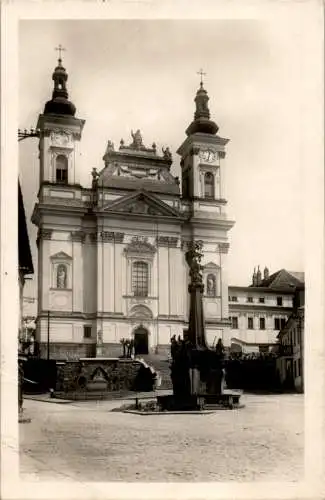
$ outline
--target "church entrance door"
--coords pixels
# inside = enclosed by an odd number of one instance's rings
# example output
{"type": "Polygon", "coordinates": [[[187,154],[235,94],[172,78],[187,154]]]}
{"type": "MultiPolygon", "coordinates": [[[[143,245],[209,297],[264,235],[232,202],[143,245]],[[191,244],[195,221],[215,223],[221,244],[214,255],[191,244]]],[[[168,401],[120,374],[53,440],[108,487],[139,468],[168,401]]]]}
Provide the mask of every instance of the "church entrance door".
{"type": "Polygon", "coordinates": [[[135,355],[141,355],[148,354],[149,350],[148,349],[148,330],[140,325],[134,332],[134,347],[135,355]]]}

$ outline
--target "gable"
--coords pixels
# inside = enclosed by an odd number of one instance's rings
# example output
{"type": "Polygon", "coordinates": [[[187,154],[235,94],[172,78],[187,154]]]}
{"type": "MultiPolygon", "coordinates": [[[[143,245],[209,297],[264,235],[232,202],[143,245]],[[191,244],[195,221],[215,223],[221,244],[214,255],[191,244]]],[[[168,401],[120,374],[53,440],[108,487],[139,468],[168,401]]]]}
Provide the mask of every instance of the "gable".
{"type": "Polygon", "coordinates": [[[163,202],[155,196],[146,192],[141,191],[131,195],[128,195],[116,201],[111,202],[101,209],[106,213],[110,212],[117,213],[134,214],[139,215],[150,216],[173,217],[179,217],[180,213],[163,202]]]}
{"type": "Polygon", "coordinates": [[[207,271],[219,270],[220,268],[221,267],[216,264],[212,262],[210,262],[206,264],[203,267],[203,268],[206,272],[207,271]]]}
{"type": "Polygon", "coordinates": [[[72,257],[65,253],[66,252],[61,251],[51,256],[51,260],[72,260],[72,257]]]}

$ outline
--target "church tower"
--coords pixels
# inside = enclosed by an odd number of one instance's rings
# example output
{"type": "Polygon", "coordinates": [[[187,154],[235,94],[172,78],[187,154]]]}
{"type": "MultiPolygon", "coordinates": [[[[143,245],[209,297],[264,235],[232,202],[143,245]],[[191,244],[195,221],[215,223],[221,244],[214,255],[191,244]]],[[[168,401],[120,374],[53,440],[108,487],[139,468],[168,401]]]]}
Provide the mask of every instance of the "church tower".
{"type": "MultiPolygon", "coordinates": [[[[61,52],[57,63],[58,64],[53,73],[52,78],[54,85],[52,97],[45,105],[44,112],[39,116],[37,127],[40,132],[39,152],[40,166],[40,195],[42,191],[43,184],[58,184],[61,186],[80,183],[79,173],[76,164],[76,159],[79,154],[79,143],[85,121],[75,117],[76,109],[74,105],[68,98],[67,84],[68,76],[66,70],[62,65],[61,52]]],[[[60,53],[63,48],[59,47],[60,53]]]]}
{"type": "Polygon", "coordinates": [[[68,74],[62,64],[61,53],[63,47],[59,46],[60,55],[52,76],[54,85],[51,99],[45,105],[43,113],[39,115],[37,126],[39,133],[39,165],[40,169],[38,199],[33,212],[32,221],[38,228],[37,242],[38,252],[38,310],[36,339],[40,345],[42,355],[49,355],[51,342],[51,355],[55,353],[53,345],[63,339],[66,343],[78,338],[80,331],[66,320],[82,310],[83,306],[79,283],[82,278],[82,241],[81,232],[82,222],[85,211],[80,183],[78,166],[79,146],[85,121],[75,117],[76,107],[69,99],[67,87],[68,74]]]}
{"type": "Polygon", "coordinates": [[[229,140],[216,135],[219,129],[218,125],[214,121],[210,120],[210,113],[208,105],[209,98],[201,80],[200,87],[196,93],[195,102],[196,108],[193,121],[186,130],[187,139],[183,143],[177,152],[181,155],[182,183],[182,196],[184,200],[189,200],[195,213],[203,207],[202,203],[204,199],[204,206],[209,213],[224,213],[225,199],[224,168],[222,161],[225,157],[225,147],[229,140]]]}
{"type": "Polygon", "coordinates": [[[188,216],[188,221],[184,228],[184,241],[199,240],[203,241],[204,261],[203,275],[205,288],[204,293],[204,299],[205,317],[208,325],[207,332],[208,344],[212,344],[215,338],[222,338],[226,346],[231,343],[226,334],[229,330],[228,291],[226,256],[229,246],[227,233],[234,226],[234,221],[229,220],[226,213],[225,172],[224,160],[226,155],[225,146],[230,141],[218,135],[219,126],[210,118],[209,101],[209,96],[203,85],[201,70],[201,81],[195,97],[195,110],[194,119],[187,128],[186,133],[187,137],[177,152],[181,157],[182,187],[182,198],[183,210],[188,216]]]}

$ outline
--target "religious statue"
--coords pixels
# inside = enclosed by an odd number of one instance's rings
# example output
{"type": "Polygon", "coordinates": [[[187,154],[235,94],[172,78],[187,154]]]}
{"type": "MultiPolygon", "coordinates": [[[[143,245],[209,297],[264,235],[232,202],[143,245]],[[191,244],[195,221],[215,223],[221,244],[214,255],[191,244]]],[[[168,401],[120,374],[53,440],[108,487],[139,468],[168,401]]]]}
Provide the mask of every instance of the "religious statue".
{"type": "Polygon", "coordinates": [[[92,171],[91,176],[92,174],[92,189],[96,189],[98,185],[98,183],[99,173],[98,173],[96,168],[93,168],[92,171]]]}
{"type": "Polygon", "coordinates": [[[166,149],[162,148],[163,155],[165,159],[170,160],[172,159],[172,155],[170,151],[169,147],[164,148],[166,149]]]}
{"type": "Polygon", "coordinates": [[[222,359],[224,358],[225,350],[223,343],[221,338],[219,338],[215,348],[215,350],[219,358],[222,359]]]}
{"type": "Polygon", "coordinates": [[[67,272],[66,267],[64,264],[60,264],[57,269],[57,288],[63,289],[67,288],[67,272]]]}
{"type": "Polygon", "coordinates": [[[106,151],[106,152],[113,151],[114,151],[114,143],[110,140],[108,140],[106,151]]]}
{"type": "Polygon", "coordinates": [[[216,295],[215,294],[215,276],[211,274],[207,276],[207,295],[212,296],[216,295]]]}
{"type": "Polygon", "coordinates": [[[186,253],[186,260],[190,268],[190,272],[189,272],[191,279],[191,283],[202,283],[202,271],[203,267],[200,263],[203,256],[202,250],[203,246],[203,241],[195,241],[197,242],[192,241],[189,245],[189,249],[186,253]]]}
{"type": "Polygon", "coordinates": [[[133,143],[130,145],[136,149],[140,149],[143,145],[141,133],[139,129],[134,133],[131,130],[131,135],[133,139],[133,143]]]}

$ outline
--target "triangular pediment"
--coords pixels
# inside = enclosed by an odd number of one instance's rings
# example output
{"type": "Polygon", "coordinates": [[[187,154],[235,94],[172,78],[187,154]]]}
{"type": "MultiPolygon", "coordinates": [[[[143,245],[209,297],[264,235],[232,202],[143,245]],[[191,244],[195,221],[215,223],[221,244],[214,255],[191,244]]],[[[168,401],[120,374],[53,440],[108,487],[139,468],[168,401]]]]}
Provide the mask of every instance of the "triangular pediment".
{"type": "Polygon", "coordinates": [[[133,194],[123,197],[116,201],[111,202],[102,208],[105,213],[109,212],[142,215],[146,216],[175,217],[179,217],[180,213],[159,199],[155,196],[144,191],[140,191],[133,194]]]}
{"type": "Polygon", "coordinates": [[[61,251],[51,256],[51,259],[54,260],[72,260],[72,257],[65,253],[66,252],[61,251]]]}
{"type": "Polygon", "coordinates": [[[221,267],[216,264],[210,261],[210,262],[204,265],[204,270],[214,270],[221,269],[219,268],[221,267]]]}

